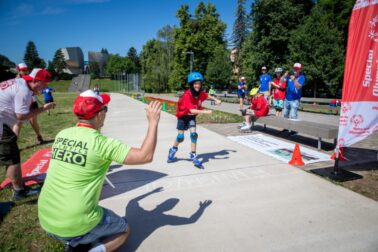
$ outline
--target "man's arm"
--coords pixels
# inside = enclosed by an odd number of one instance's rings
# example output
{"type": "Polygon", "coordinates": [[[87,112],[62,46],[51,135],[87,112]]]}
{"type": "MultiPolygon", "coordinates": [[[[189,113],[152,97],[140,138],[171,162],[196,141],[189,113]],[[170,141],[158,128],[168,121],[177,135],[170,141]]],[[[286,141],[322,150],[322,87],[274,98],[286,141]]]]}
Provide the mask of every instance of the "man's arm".
{"type": "Polygon", "coordinates": [[[127,165],[145,164],[146,163],[152,162],[157,140],[157,136],[158,124],[160,119],[161,107],[161,103],[157,101],[152,101],[146,110],[147,118],[149,124],[147,133],[143,142],[140,148],[131,148],[123,163],[127,165]]]}
{"type": "Polygon", "coordinates": [[[54,108],[56,104],[55,102],[51,102],[51,103],[44,104],[42,107],[35,109],[26,114],[16,114],[17,119],[21,121],[27,120],[41,113],[46,110],[48,110],[54,108]]]}
{"type": "Polygon", "coordinates": [[[194,115],[203,114],[211,114],[212,112],[212,110],[204,110],[192,109],[191,108],[190,113],[194,115]]]}

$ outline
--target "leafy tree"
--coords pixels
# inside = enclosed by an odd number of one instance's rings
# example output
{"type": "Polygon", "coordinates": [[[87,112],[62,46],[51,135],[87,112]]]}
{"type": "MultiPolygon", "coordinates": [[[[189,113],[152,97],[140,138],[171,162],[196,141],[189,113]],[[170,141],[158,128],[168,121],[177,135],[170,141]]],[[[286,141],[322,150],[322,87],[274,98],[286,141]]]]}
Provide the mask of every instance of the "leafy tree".
{"type": "Polygon", "coordinates": [[[198,71],[202,73],[205,73],[209,60],[211,59],[214,53],[214,49],[221,45],[225,46],[224,34],[226,26],[219,18],[219,16],[214,5],[210,3],[206,5],[201,1],[195,10],[194,15],[189,14],[189,9],[188,5],[182,5],[176,15],[180,21],[180,25],[174,32],[174,56],[172,72],[170,76],[169,83],[171,89],[174,90],[180,89],[186,86],[186,77],[189,72],[190,58],[189,52],[194,52],[194,66],[193,71],[198,71]]]}
{"type": "Polygon", "coordinates": [[[232,68],[231,63],[229,59],[229,53],[224,47],[220,46],[214,50],[214,54],[208,65],[206,73],[206,81],[211,83],[214,84],[217,89],[226,89],[228,86],[231,78],[231,74],[232,68]]]}
{"type": "Polygon", "coordinates": [[[253,82],[257,81],[257,77],[259,76],[261,67],[264,65],[271,69],[277,66],[281,66],[287,62],[288,58],[288,45],[291,35],[303,21],[310,12],[313,5],[312,0],[256,0],[252,5],[251,11],[252,25],[252,31],[247,38],[240,53],[242,73],[247,76],[247,79],[253,82]]]}
{"type": "Polygon", "coordinates": [[[45,62],[42,58],[40,58],[34,42],[30,41],[27,44],[24,56],[24,62],[28,65],[29,69],[38,68],[44,68],[46,67],[46,63],[45,62]]]}
{"type": "Polygon", "coordinates": [[[248,34],[248,28],[247,30],[248,21],[244,6],[245,4],[245,0],[238,0],[237,3],[236,19],[233,26],[233,33],[231,39],[231,41],[234,46],[235,47],[240,49],[248,34]]]}
{"type": "Polygon", "coordinates": [[[340,7],[334,6],[335,2],[343,2],[341,1],[326,1],[320,1],[314,8],[310,15],[305,21],[292,35],[289,42],[289,62],[301,62],[304,67],[304,71],[306,75],[307,83],[304,89],[315,91],[319,89],[331,94],[335,95],[337,90],[342,84],[345,55],[344,39],[343,38],[346,30],[346,21],[338,22],[338,15],[344,16],[344,13],[348,13],[352,10],[353,4],[349,6],[345,5],[345,10],[339,10],[338,14],[333,12],[340,7]]]}
{"type": "Polygon", "coordinates": [[[140,60],[137,51],[134,47],[130,47],[128,53],[127,52],[127,57],[130,59],[134,66],[132,72],[136,73],[140,72],[140,60]]]}
{"type": "Polygon", "coordinates": [[[92,78],[94,79],[99,78],[100,74],[100,67],[98,62],[90,62],[89,65],[89,70],[92,78]]]}
{"type": "Polygon", "coordinates": [[[160,91],[159,72],[160,72],[159,65],[159,43],[157,39],[153,39],[148,41],[143,47],[140,59],[141,59],[142,81],[142,87],[145,91],[149,92],[153,92],[160,91]]]}
{"type": "Polygon", "coordinates": [[[106,68],[107,73],[111,74],[128,73],[134,73],[135,71],[135,66],[133,62],[127,57],[121,57],[121,56],[117,54],[115,55],[110,55],[110,56],[107,63],[106,68]]]}
{"type": "MultiPolygon", "coordinates": [[[[58,79],[61,79],[62,75],[65,72],[63,71],[67,66],[67,65],[65,61],[64,55],[61,50],[62,49],[59,49],[55,52],[54,57],[51,63],[52,64],[52,68],[54,68],[55,77],[58,79]]],[[[49,66],[50,68],[50,63],[49,66]]]]}
{"type": "Polygon", "coordinates": [[[16,67],[16,64],[8,59],[6,56],[0,54],[0,81],[2,81],[13,78],[15,77],[15,73],[12,72],[11,69],[16,67]]]}

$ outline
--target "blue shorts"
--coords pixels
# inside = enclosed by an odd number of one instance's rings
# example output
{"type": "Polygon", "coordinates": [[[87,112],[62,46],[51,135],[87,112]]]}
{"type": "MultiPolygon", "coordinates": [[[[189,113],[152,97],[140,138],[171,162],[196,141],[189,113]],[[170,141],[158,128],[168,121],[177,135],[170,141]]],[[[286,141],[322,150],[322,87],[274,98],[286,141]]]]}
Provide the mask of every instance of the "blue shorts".
{"type": "Polygon", "coordinates": [[[99,224],[98,224],[91,230],[87,233],[81,236],[73,237],[65,238],[67,237],[60,237],[56,235],[49,233],[48,234],[54,238],[64,242],[70,246],[75,247],[81,244],[88,244],[92,243],[97,242],[101,239],[120,233],[128,231],[128,221],[123,217],[119,216],[109,209],[103,208],[103,216],[99,224]]]}
{"type": "Polygon", "coordinates": [[[284,102],[283,100],[279,100],[273,99],[273,104],[274,108],[278,111],[282,111],[282,110],[284,106],[284,102]]]}
{"type": "Polygon", "coordinates": [[[183,116],[179,118],[178,119],[177,126],[177,130],[188,130],[189,128],[196,127],[196,117],[192,115],[185,115],[187,116],[183,116]]]}

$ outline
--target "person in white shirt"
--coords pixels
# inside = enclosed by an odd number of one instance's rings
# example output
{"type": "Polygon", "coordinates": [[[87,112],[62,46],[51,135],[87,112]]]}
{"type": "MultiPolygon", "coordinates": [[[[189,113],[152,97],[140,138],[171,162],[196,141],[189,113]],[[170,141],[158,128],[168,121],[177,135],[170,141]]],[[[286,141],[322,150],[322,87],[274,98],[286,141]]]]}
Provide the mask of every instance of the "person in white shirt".
{"type": "Polygon", "coordinates": [[[32,102],[32,96],[46,87],[51,78],[51,75],[46,69],[34,69],[29,75],[25,75],[22,79],[20,78],[11,79],[6,81],[0,82],[0,165],[5,165],[7,177],[11,180],[14,191],[12,199],[15,200],[21,199],[33,195],[38,194],[39,190],[29,188],[23,185],[22,179],[20,153],[17,143],[17,137],[12,129],[17,122],[28,120],[36,115],[54,107],[55,103],[44,104],[44,106],[34,110],[30,111],[30,105],[32,102]]]}

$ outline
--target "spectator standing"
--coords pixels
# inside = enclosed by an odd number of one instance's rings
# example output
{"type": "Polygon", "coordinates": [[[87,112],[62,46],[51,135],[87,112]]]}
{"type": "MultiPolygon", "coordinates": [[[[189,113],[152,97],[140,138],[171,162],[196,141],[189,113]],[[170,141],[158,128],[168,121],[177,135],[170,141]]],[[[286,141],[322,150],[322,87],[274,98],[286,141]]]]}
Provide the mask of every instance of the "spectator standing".
{"type": "MultiPolygon", "coordinates": [[[[214,88],[214,85],[210,85],[210,88],[208,94],[210,96],[216,98],[216,92],[214,88]]],[[[215,105],[215,101],[213,100],[211,100],[211,105],[215,105]]]]}
{"type": "Polygon", "coordinates": [[[246,78],[243,76],[242,75],[239,79],[238,84],[238,88],[237,93],[239,100],[240,107],[240,111],[242,111],[244,107],[244,101],[246,94],[246,92],[248,88],[246,82],[246,78]]]}
{"type": "MultiPolygon", "coordinates": [[[[48,86],[47,88],[46,86],[46,88],[42,90],[42,94],[44,94],[44,102],[45,104],[49,103],[54,102],[54,98],[53,97],[52,92],[55,92],[55,89],[52,88],[48,86]]],[[[48,110],[48,115],[50,115],[50,110],[48,110]]]]}
{"type": "Polygon", "coordinates": [[[282,75],[283,70],[281,70],[283,69],[279,67],[275,69],[275,78],[269,83],[273,88],[273,105],[276,111],[276,116],[282,116],[282,112],[284,105],[285,94],[286,88],[286,83],[285,79],[282,75]]]}
{"type": "Polygon", "coordinates": [[[260,86],[259,85],[260,93],[263,93],[265,98],[268,102],[270,94],[270,86],[269,84],[272,80],[271,76],[267,73],[267,67],[265,66],[264,65],[261,69],[262,74],[261,74],[259,78],[259,82],[260,86]]]}
{"type": "Polygon", "coordinates": [[[287,81],[286,95],[284,103],[284,117],[286,118],[295,119],[299,118],[297,113],[300,103],[302,88],[305,83],[305,76],[301,73],[302,67],[303,66],[299,63],[295,63],[294,66],[294,72],[289,74],[287,71],[284,76],[287,81]]]}

